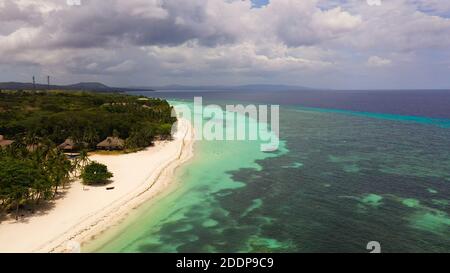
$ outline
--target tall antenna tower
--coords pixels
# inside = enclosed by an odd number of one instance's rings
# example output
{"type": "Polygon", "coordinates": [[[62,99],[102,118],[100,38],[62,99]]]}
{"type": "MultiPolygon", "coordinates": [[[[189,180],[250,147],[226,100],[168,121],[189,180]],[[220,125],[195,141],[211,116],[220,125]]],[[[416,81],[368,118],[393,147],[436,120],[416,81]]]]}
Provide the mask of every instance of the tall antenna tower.
{"type": "Polygon", "coordinates": [[[32,78],[33,82],[33,89],[35,92],[36,88],[35,77],[34,74],[32,78]]]}
{"type": "Polygon", "coordinates": [[[50,76],[47,76],[47,78],[48,90],[50,90],[50,76]]]}

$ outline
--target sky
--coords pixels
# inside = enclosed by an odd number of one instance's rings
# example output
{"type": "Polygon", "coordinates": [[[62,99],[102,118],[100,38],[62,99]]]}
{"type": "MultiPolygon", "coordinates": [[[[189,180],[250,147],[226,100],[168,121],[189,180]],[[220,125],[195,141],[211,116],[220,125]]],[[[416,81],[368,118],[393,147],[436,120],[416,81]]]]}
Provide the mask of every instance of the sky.
{"type": "Polygon", "coordinates": [[[53,83],[66,84],[78,82],[97,81],[113,86],[154,86],[174,84],[199,85],[282,84],[338,89],[450,89],[450,1],[436,0],[179,0],[0,0],[0,81],[30,81],[34,74],[39,82],[45,82],[47,74],[51,76],[53,83]]]}

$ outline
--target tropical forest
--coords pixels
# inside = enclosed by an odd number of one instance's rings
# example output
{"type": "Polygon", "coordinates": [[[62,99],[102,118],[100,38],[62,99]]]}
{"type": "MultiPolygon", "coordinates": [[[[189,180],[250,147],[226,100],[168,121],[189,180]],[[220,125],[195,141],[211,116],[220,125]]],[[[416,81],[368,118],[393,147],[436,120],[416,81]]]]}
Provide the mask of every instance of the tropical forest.
{"type": "Polygon", "coordinates": [[[88,153],[99,149],[127,151],[136,151],[151,145],[155,139],[162,140],[170,140],[172,124],[177,120],[172,115],[172,107],[165,100],[115,93],[110,94],[75,91],[42,91],[2,90],[0,94],[0,212],[18,212],[21,207],[34,208],[43,201],[54,198],[61,187],[65,187],[74,177],[80,177],[88,184],[94,184],[96,177],[108,178],[113,176],[105,167],[93,162],[89,162],[88,153]],[[104,173],[99,175],[99,171],[104,173]]]}

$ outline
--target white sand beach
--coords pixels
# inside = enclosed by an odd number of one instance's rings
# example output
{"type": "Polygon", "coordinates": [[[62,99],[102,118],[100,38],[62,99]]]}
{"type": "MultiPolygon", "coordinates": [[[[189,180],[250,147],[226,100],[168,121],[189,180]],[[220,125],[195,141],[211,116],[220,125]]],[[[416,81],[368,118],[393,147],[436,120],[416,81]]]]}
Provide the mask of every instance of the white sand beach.
{"type": "Polygon", "coordinates": [[[154,146],[136,153],[120,155],[92,155],[90,159],[105,164],[114,175],[110,184],[103,186],[83,186],[79,180],[74,182],[62,193],[60,198],[50,203],[51,207],[22,218],[18,221],[7,219],[0,222],[0,252],[66,252],[68,245],[81,244],[124,218],[128,212],[166,189],[171,182],[175,169],[190,158],[193,154],[194,132],[189,122],[181,119],[178,124],[178,129],[173,141],[164,141],[156,142],[154,146]],[[106,187],[115,187],[107,191],[106,187]]]}

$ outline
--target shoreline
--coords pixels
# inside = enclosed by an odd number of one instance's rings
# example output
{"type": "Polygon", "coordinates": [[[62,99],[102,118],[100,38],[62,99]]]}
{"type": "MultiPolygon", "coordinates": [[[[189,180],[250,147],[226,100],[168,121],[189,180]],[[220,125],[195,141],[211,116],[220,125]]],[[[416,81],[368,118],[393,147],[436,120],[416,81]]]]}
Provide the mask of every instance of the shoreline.
{"type": "Polygon", "coordinates": [[[40,253],[53,252],[70,252],[71,247],[87,243],[113,226],[118,224],[134,209],[168,189],[173,181],[173,175],[176,169],[193,156],[194,132],[192,126],[187,120],[179,119],[178,124],[178,130],[171,142],[156,142],[154,146],[136,153],[120,155],[91,155],[91,159],[107,165],[114,175],[111,183],[102,187],[84,186],[77,180],[70,184],[70,188],[65,190],[64,196],[51,202],[49,209],[24,218],[17,222],[10,219],[0,222],[0,252],[36,252],[40,253]],[[106,191],[105,187],[116,187],[111,191],[106,191]]]}

